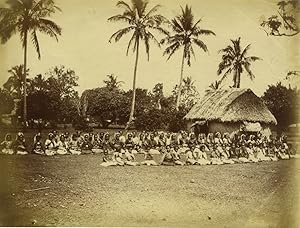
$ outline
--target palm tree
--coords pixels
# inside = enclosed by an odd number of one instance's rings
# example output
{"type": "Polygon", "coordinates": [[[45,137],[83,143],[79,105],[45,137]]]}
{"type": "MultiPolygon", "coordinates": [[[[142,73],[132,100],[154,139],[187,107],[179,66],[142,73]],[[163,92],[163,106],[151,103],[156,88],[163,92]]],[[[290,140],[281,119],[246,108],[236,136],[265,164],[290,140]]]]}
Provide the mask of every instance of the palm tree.
{"type": "Polygon", "coordinates": [[[196,88],[194,79],[193,81],[191,76],[187,76],[189,77],[183,78],[183,88],[181,89],[188,91],[197,91],[196,88]]]}
{"type": "Polygon", "coordinates": [[[209,87],[204,91],[207,92],[212,92],[217,90],[221,88],[221,84],[222,82],[221,80],[217,80],[213,82],[209,85],[209,87]]]}
{"type": "Polygon", "coordinates": [[[181,71],[178,92],[176,106],[177,111],[179,109],[181,93],[182,89],[183,73],[185,61],[186,61],[188,66],[191,66],[191,55],[195,56],[193,45],[195,45],[200,48],[205,52],[208,52],[208,49],[205,43],[198,38],[202,35],[215,35],[215,33],[210,30],[202,29],[199,25],[201,18],[194,24],[194,16],[191,8],[186,5],[185,9],[181,7],[181,14],[172,19],[169,23],[175,35],[168,36],[160,42],[167,45],[167,47],[164,52],[164,55],[168,55],[168,61],[173,54],[181,48],[183,49],[183,53],[181,67],[181,71]]]}
{"type": "Polygon", "coordinates": [[[114,76],[114,74],[107,75],[108,79],[107,80],[103,80],[103,81],[106,85],[106,87],[110,90],[117,90],[122,86],[120,85],[124,84],[124,81],[118,81],[118,76],[114,76]]]}
{"type": "MultiPolygon", "coordinates": [[[[7,72],[11,75],[10,76],[7,81],[3,84],[3,87],[11,94],[15,97],[19,99],[20,99],[23,93],[24,87],[24,78],[23,69],[24,69],[23,65],[18,65],[13,67],[7,72]]],[[[29,69],[27,69],[26,74],[27,75],[28,75],[29,69]]]]}
{"type": "Polygon", "coordinates": [[[252,81],[255,77],[250,68],[252,63],[258,60],[262,60],[258,57],[254,56],[247,56],[249,50],[251,46],[251,44],[249,44],[242,50],[240,43],[240,41],[241,37],[236,40],[231,40],[232,44],[233,45],[229,45],[225,48],[220,50],[219,53],[223,53],[221,62],[219,65],[218,72],[217,70],[218,75],[221,75],[226,69],[226,71],[223,75],[221,81],[225,78],[227,77],[227,75],[233,72],[233,80],[234,84],[233,87],[236,88],[240,88],[241,75],[244,71],[245,70],[248,74],[252,81]]]}
{"type": "Polygon", "coordinates": [[[136,55],[135,60],[133,79],[133,92],[131,108],[129,120],[127,124],[126,129],[128,128],[133,119],[134,115],[135,106],[136,90],[136,82],[138,62],[139,58],[140,42],[144,41],[147,56],[149,61],[150,40],[160,46],[159,42],[157,40],[153,34],[153,31],[157,31],[166,35],[169,33],[162,28],[162,24],[167,20],[162,16],[156,13],[160,7],[160,5],[156,5],[147,12],[148,1],[144,0],[132,0],[130,5],[123,1],[119,1],[115,6],[123,8],[123,13],[110,17],[107,21],[116,22],[124,22],[128,25],[126,27],[119,30],[112,35],[109,41],[110,43],[113,39],[116,43],[125,35],[129,33],[133,33],[128,44],[126,55],[128,55],[129,49],[132,47],[136,55]]]}
{"type": "MultiPolygon", "coordinates": [[[[37,52],[39,60],[41,56],[39,41],[38,42],[37,32],[40,32],[57,39],[57,35],[61,35],[61,28],[54,22],[48,19],[56,10],[60,10],[55,4],[53,0],[7,0],[8,8],[0,8],[0,37],[2,43],[6,43],[15,33],[19,33],[24,51],[23,78],[24,82],[26,81],[27,57],[27,51],[28,39],[30,38],[37,52]]],[[[24,99],[24,107],[23,114],[24,122],[26,125],[27,115],[27,107],[26,96],[27,92],[26,83],[24,83],[23,93],[24,99]]]]}

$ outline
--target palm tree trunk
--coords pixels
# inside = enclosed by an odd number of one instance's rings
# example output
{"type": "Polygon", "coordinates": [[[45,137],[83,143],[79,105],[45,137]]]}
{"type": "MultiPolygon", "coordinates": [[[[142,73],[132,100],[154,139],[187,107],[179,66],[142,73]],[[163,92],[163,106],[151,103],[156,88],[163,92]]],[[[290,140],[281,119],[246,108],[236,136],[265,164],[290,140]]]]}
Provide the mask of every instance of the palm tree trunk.
{"type": "Polygon", "coordinates": [[[184,61],[185,47],[183,50],[182,64],[181,67],[181,72],[179,85],[177,99],[176,105],[176,109],[178,112],[180,103],[181,97],[181,93],[182,87],[183,75],[184,65],[184,61]]]}
{"type": "Polygon", "coordinates": [[[136,43],[136,56],[134,69],[133,86],[133,92],[131,108],[129,120],[126,125],[125,129],[126,131],[129,127],[132,121],[133,121],[135,108],[136,94],[136,84],[137,68],[138,64],[139,50],[139,38],[137,38],[136,43]]]}
{"type": "Polygon", "coordinates": [[[27,90],[26,77],[27,61],[27,31],[26,29],[24,36],[24,69],[23,88],[24,103],[23,110],[23,117],[24,125],[26,128],[27,124],[27,90]]]}
{"type": "Polygon", "coordinates": [[[237,75],[236,80],[237,80],[236,84],[236,88],[240,88],[240,84],[241,78],[240,79],[241,74],[239,70],[237,70],[237,75]]]}

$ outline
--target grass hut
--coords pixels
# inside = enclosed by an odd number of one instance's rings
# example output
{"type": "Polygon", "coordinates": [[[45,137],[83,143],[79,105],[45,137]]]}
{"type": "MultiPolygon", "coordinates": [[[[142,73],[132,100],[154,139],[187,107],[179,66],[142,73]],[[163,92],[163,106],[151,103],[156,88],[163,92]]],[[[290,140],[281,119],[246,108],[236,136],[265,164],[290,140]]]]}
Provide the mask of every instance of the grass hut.
{"type": "Polygon", "coordinates": [[[184,118],[188,121],[188,129],[192,129],[195,133],[222,132],[220,133],[228,132],[232,134],[243,131],[244,132],[260,132],[266,135],[270,134],[272,127],[276,125],[277,123],[276,119],[263,102],[261,98],[257,97],[250,89],[241,89],[232,88],[225,90],[218,90],[206,93],[204,97],[196,104],[184,118]]]}

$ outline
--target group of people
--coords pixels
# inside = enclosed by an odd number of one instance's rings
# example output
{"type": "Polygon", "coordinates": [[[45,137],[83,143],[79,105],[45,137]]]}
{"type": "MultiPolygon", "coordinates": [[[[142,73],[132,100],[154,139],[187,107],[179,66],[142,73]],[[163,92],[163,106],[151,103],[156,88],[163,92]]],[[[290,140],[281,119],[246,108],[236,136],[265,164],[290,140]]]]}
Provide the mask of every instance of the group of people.
{"type": "Polygon", "coordinates": [[[40,132],[33,137],[33,144],[32,151],[29,152],[23,132],[19,132],[14,141],[11,134],[7,134],[4,141],[0,145],[2,154],[15,154],[24,155],[31,153],[48,156],[61,155],[102,154],[103,158],[102,166],[120,166],[127,165],[131,166],[144,165],[151,165],[155,166],[160,165],[214,165],[268,161],[276,161],[280,159],[289,159],[296,155],[291,155],[286,136],[274,137],[273,136],[267,137],[260,134],[237,134],[231,135],[227,133],[222,134],[218,132],[214,133],[202,134],[189,133],[182,131],[178,133],[160,132],[130,132],[125,135],[121,130],[113,134],[101,132],[99,133],[86,133],[78,132],[71,134],[69,132],[59,133],[55,130],[48,134],[48,138],[44,141],[40,132]],[[145,158],[140,162],[136,162],[136,154],[143,153],[145,158]],[[157,162],[154,158],[154,154],[161,154],[161,159],[157,162]]]}

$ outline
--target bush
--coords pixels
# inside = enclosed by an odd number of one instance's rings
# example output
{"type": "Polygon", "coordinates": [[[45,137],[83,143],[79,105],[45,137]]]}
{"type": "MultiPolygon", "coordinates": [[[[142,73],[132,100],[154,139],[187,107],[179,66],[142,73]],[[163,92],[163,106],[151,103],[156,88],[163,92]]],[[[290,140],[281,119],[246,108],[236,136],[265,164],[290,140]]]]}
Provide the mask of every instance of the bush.
{"type": "Polygon", "coordinates": [[[172,132],[177,132],[181,130],[186,130],[187,122],[187,121],[183,119],[186,114],[187,114],[187,110],[181,108],[177,111],[178,110],[172,110],[169,115],[169,119],[167,120],[168,124],[168,130],[172,132]]]}
{"type": "Polygon", "coordinates": [[[151,110],[147,110],[147,111],[142,113],[138,116],[136,117],[135,124],[136,129],[141,130],[147,130],[149,131],[162,129],[166,129],[167,126],[166,125],[165,118],[166,120],[166,113],[165,113],[161,110],[156,109],[152,109],[151,110]]]}
{"type": "Polygon", "coordinates": [[[78,130],[86,132],[91,132],[92,130],[92,129],[88,124],[88,123],[84,117],[80,116],[78,116],[73,122],[73,124],[72,124],[76,131],[77,130],[78,130]]]}

